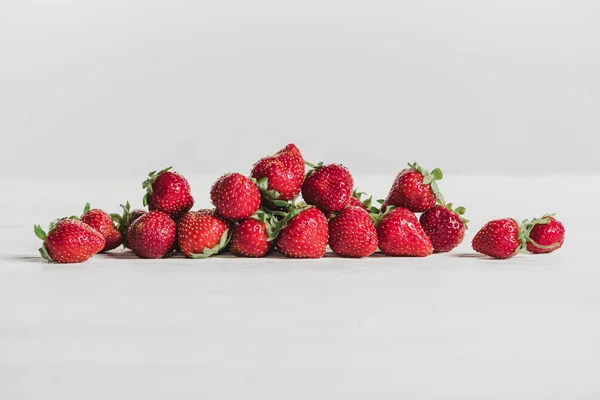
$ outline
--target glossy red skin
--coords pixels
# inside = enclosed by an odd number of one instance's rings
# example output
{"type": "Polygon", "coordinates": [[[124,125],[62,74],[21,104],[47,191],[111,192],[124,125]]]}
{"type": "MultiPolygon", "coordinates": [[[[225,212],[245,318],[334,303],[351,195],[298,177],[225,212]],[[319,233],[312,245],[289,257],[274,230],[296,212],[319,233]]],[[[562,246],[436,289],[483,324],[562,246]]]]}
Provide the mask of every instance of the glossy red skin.
{"type": "Polygon", "coordinates": [[[472,241],[472,246],[475,251],[499,259],[506,259],[515,256],[519,251],[521,244],[518,237],[519,229],[519,224],[511,218],[493,220],[484,225],[476,234],[472,241]]]}
{"type": "Polygon", "coordinates": [[[268,234],[264,222],[252,218],[242,221],[234,227],[232,236],[229,245],[229,249],[234,255],[244,257],[264,257],[273,249],[273,242],[268,240],[268,234]]]}
{"type": "Polygon", "coordinates": [[[465,233],[465,225],[457,213],[440,205],[437,205],[420,215],[419,221],[423,229],[431,241],[433,246],[434,252],[448,252],[455,248],[463,241],[465,233]]]}
{"type": "Polygon", "coordinates": [[[544,246],[550,246],[556,243],[561,243],[557,247],[550,249],[541,249],[536,247],[528,241],[526,246],[527,250],[535,254],[548,253],[559,249],[564,244],[565,228],[561,222],[552,217],[546,217],[551,221],[546,224],[536,224],[530,232],[529,237],[538,244],[544,246]]]}
{"type": "Polygon", "coordinates": [[[430,184],[423,184],[424,177],[417,171],[411,168],[406,168],[399,173],[396,178],[384,204],[399,207],[403,207],[413,212],[423,212],[428,210],[435,206],[437,199],[431,188],[430,184]]]}
{"type": "Polygon", "coordinates": [[[305,168],[302,156],[298,148],[293,144],[288,144],[287,146],[271,156],[263,158],[254,164],[250,175],[257,180],[268,177],[268,190],[276,190],[279,194],[279,200],[290,200],[296,197],[300,192],[304,177],[305,168]]]}
{"type": "Polygon", "coordinates": [[[102,210],[98,209],[91,209],[81,216],[80,220],[100,232],[106,240],[106,243],[102,251],[109,251],[121,245],[123,241],[123,236],[115,227],[110,215],[102,210]]]}
{"type": "Polygon", "coordinates": [[[210,192],[211,200],[219,215],[228,220],[238,220],[250,218],[258,209],[261,203],[261,195],[259,190],[255,184],[247,177],[238,173],[231,173],[223,175],[213,185],[210,192]]]}
{"type": "Polygon", "coordinates": [[[158,174],[152,185],[152,192],[149,196],[148,201],[148,207],[150,211],[160,211],[170,216],[173,220],[177,220],[185,213],[191,209],[194,204],[189,183],[184,177],[175,172],[169,171],[165,171],[158,174]]]}
{"type": "Polygon", "coordinates": [[[324,214],[317,207],[310,207],[294,217],[289,221],[286,227],[281,230],[277,239],[277,246],[286,256],[296,258],[320,258],[324,256],[328,242],[328,224],[324,214]]]}
{"type": "Polygon", "coordinates": [[[348,204],[352,196],[352,191],[354,183],[351,174],[345,167],[335,164],[328,164],[310,171],[302,186],[302,196],[306,203],[316,206],[325,213],[340,211],[348,204]]]}
{"type": "Polygon", "coordinates": [[[384,254],[391,256],[405,256],[424,257],[432,254],[433,250],[432,243],[422,228],[414,214],[409,210],[405,208],[395,208],[384,215],[378,223],[377,230],[379,241],[379,247],[384,254]]]}
{"type": "Polygon", "coordinates": [[[47,237],[44,242],[48,253],[52,260],[59,263],[77,263],[84,262],[104,248],[106,242],[101,233],[85,223],[81,221],[73,219],[66,219],[58,222],[54,228],[49,232],[47,237]]]}
{"type": "Polygon", "coordinates": [[[179,249],[187,257],[191,257],[192,254],[202,254],[205,248],[211,249],[218,245],[222,236],[230,227],[227,221],[216,215],[214,210],[199,210],[184,214],[177,224],[177,229],[179,249]]]}
{"type": "Polygon", "coordinates": [[[374,253],[378,246],[378,237],[376,229],[368,213],[362,207],[350,206],[341,211],[337,216],[330,221],[329,226],[329,245],[333,252],[342,257],[353,257],[355,258],[366,257],[374,253]]]}
{"type": "Polygon", "coordinates": [[[128,246],[139,258],[158,259],[163,258],[173,250],[176,238],[176,226],[174,221],[166,214],[159,211],[151,211],[141,216],[134,221],[129,228],[127,234],[128,246]]]}

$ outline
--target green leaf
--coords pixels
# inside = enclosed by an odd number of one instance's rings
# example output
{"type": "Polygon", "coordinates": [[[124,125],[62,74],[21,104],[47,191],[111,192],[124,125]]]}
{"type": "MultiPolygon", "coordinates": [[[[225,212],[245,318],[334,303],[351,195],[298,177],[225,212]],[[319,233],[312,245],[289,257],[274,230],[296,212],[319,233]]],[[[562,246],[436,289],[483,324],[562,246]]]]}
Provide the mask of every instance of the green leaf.
{"type": "Polygon", "coordinates": [[[46,232],[39,226],[41,225],[34,225],[34,232],[35,234],[39,239],[44,240],[47,238],[46,232]]]}
{"type": "Polygon", "coordinates": [[[48,253],[46,248],[44,244],[39,250],[40,255],[49,262],[53,261],[52,260],[48,253]]]}
{"type": "Polygon", "coordinates": [[[283,200],[276,200],[274,199],[270,201],[276,206],[281,207],[286,207],[288,206],[288,202],[283,200]]]}
{"type": "Polygon", "coordinates": [[[84,214],[85,214],[89,211],[91,207],[89,202],[87,203],[86,204],[84,208],[83,213],[84,214]]]}
{"type": "Polygon", "coordinates": [[[191,253],[190,256],[193,259],[204,259],[208,257],[208,256],[202,253],[191,253]]]}
{"type": "Polygon", "coordinates": [[[121,221],[121,216],[120,214],[112,213],[110,214],[111,220],[115,223],[120,223],[121,221]]]}
{"type": "Polygon", "coordinates": [[[220,239],[219,246],[219,250],[223,249],[225,247],[229,240],[229,229],[226,229],[222,235],[220,239]]]}
{"type": "Polygon", "coordinates": [[[465,207],[457,207],[455,210],[456,213],[460,215],[463,215],[466,211],[465,207]]]}
{"type": "Polygon", "coordinates": [[[143,198],[143,205],[146,206],[148,205],[149,194],[147,193],[146,193],[143,198]]]}
{"type": "Polygon", "coordinates": [[[443,178],[443,174],[440,168],[435,168],[435,169],[431,171],[431,175],[437,180],[441,180],[443,178]]]}
{"type": "Polygon", "coordinates": [[[379,199],[375,201],[381,205],[386,201],[382,199],[379,199]]]}
{"type": "Polygon", "coordinates": [[[425,175],[423,179],[423,183],[424,185],[431,184],[435,179],[433,175],[425,175]]]}
{"type": "Polygon", "coordinates": [[[267,191],[268,189],[268,178],[266,177],[264,177],[257,182],[257,187],[258,187],[260,191],[267,191]]]}

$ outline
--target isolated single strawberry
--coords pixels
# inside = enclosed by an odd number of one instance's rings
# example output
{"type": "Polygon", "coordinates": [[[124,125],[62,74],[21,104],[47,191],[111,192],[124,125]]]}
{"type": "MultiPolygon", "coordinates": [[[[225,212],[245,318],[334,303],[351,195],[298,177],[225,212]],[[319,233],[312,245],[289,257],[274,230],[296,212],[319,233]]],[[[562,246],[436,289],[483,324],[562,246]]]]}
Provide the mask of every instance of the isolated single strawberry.
{"type": "Polygon", "coordinates": [[[54,261],[60,263],[77,263],[84,262],[103,249],[106,243],[105,239],[100,232],[83,222],[74,217],[72,218],[59,220],[51,225],[47,235],[39,225],[34,225],[34,231],[37,237],[45,241],[39,250],[42,257],[49,261],[54,261]]]}
{"type": "Polygon", "coordinates": [[[154,171],[150,172],[147,179],[143,182],[142,187],[147,190],[143,200],[144,207],[147,205],[150,211],[160,211],[168,215],[175,220],[179,219],[183,214],[191,209],[194,204],[194,201],[191,195],[191,189],[187,180],[178,173],[169,170],[173,167],[168,167],[158,172],[154,171]]]}
{"type": "Polygon", "coordinates": [[[378,246],[378,235],[373,220],[367,211],[361,207],[354,206],[350,206],[340,211],[338,215],[329,222],[329,245],[333,252],[342,257],[366,257],[374,253],[378,246]]]}
{"type": "Polygon", "coordinates": [[[80,220],[100,232],[106,240],[106,244],[102,251],[109,251],[121,245],[123,241],[123,235],[116,228],[111,217],[111,215],[100,209],[91,209],[89,203],[87,203],[84,208],[84,212],[80,218],[80,220]]]}
{"type": "Polygon", "coordinates": [[[261,159],[253,165],[251,176],[257,180],[267,179],[266,185],[267,189],[262,193],[267,198],[283,201],[291,200],[299,194],[304,178],[304,161],[298,148],[293,144],[290,144],[273,155],[261,159]]]}
{"type": "Polygon", "coordinates": [[[116,225],[116,229],[121,233],[123,246],[125,248],[129,247],[128,246],[127,234],[130,226],[136,219],[147,213],[147,211],[140,209],[136,209],[132,210],[129,202],[127,200],[126,204],[121,204],[120,206],[123,210],[122,214],[113,213],[109,214],[116,225]]]}
{"type": "Polygon", "coordinates": [[[305,202],[317,207],[326,214],[332,212],[339,211],[346,207],[352,196],[352,190],[354,183],[351,175],[347,168],[337,164],[331,164],[325,165],[319,164],[309,171],[302,186],[302,196],[305,202]]]}
{"type": "Polygon", "coordinates": [[[214,210],[200,210],[188,212],[184,214],[177,224],[178,242],[180,251],[184,253],[186,257],[193,258],[206,258],[216,254],[225,249],[229,241],[231,232],[229,224],[223,219],[216,214],[214,210]]]}
{"type": "Polygon", "coordinates": [[[526,245],[528,251],[535,254],[546,253],[554,251],[562,247],[565,235],[565,229],[562,223],[553,217],[553,215],[546,215],[541,218],[532,220],[533,226],[529,234],[529,240],[526,245]]]}
{"type": "Polygon", "coordinates": [[[387,206],[403,207],[413,212],[423,212],[428,210],[435,206],[437,200],[439,199],[441,203],[445,203],[437,185],[436,180],[440,180],[444,177],[441,170],[437,168],[430,172],[424,169],[415,162],[407,165],[411,167],[403,170],[397,175],[382,208],[384,212],[387,206]]]}
{"type": "Polygon", "coordinates": [[[284,220],[284,224],[279,233],[277,240],[277,246],[287,257],[302,258],[320,258],[324,256],[328,242],[328,224],[324,214],[317,207],[308,207],[303,209],[293,209],[284,220]]]}
{"type": "Polygon", "coordinates": [[[468,221],[463,216],[465,208],[460,206],[453,210],[451,202],[445,206],[437,205],[421,214],[420,219],[420,224],[432,243],[434,252],[448,252],[455,248],[463,241],[468,221]]]}
{"type": "Polygon", "coordinates": [[[256,215],[251,218],[241,221],[234,226],[232,236],[229,245],[229,249],[235,256],[250,257],[265,257],[273,248],[273,241],[275,238],[277,227],[272,224],[269,215],[259,210],[256,215]]]}
{"type": "Polygon", "coordinates": [[[229,173],[222,176],[213,184],[210,194],[211,200],[219,215],[228,220],[240,220],[249,218],[257,211],[261,203],[261,194],[255,183],[249,178],[239,173],[229,173]]]}
{"type": "Polygon", "coordinates": [[[394,208],[382,214],[377,225],[377,230],[379,242],[379,247],[384,254],[392,256],[409,256],[422,257],[430,255],[433,251],[432,243],[424,231],[416,217],[411,211],[405,208],[394,208]]]}
{"type": "Polygon", "coordinates": [[[138,257],[142,258],[157,259],[166,257],[173,251],[177,233],[175,222],[165,213],[158,211],[150,211],[136,219],[130,226],[127,234],[128,246],[138,257]]]}

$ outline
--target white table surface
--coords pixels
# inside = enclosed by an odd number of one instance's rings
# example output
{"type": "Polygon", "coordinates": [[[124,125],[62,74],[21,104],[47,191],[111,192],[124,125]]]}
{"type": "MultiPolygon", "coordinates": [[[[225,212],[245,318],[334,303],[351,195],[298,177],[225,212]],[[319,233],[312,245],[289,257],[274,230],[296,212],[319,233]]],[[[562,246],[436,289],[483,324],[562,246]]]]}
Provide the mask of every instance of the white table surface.
{"type": "MultiPolygon", "coordinates": [[[[36,253],[40,243],[33,235],[32,224],[79,212],[86,201],[113,212],[120,201],[141,199],[140,178],[48,179],[0,178],[0,399],[458,399],[600,399],[600,265],[597,258],[599,211],[593,204],[599,195],[600,177],[496,177],[446,176],[440,185],[447,199],[466,206],[472,228],[463,244],[454,252],[421,259],[376,256],[355,261],[328,256],[319,260],[292,260],[277,256],[259,260],[236,258],[142,260],[122,251],[97,256],[83,265],[46,264],[36,253]],[[520,255],[505,262],[476,256],[469,247],[472,236],[486,220],[508,216],[522,219],[557,210],[568,231],[565,247],[552,255],[520,255]]],[[[393,179],[393,175],[356,177],[357,186],[382,197],[393,179]]],[[[209,186],[216,176],[190,177],[198,208],[207,205],[209,186]]]]}

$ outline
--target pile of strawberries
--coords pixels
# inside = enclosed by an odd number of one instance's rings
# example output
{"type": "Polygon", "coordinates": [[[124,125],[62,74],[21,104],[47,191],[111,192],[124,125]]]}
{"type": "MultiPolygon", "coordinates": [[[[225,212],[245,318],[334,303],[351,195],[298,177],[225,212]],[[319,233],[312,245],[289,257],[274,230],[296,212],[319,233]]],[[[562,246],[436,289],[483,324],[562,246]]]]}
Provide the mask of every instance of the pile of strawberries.
{"type": "MultiPolygon", "coordinates": [[[[463,216],[466,209],[445,202],[436,182],[444,177],[439,167],[429,172],[414,162],[398,174],[385,200],[378,200],[378,206],[372,205],[372,198],[354,190],[353,178],[347,168],[339,164],[317,165],[305,162],[298,148],[292,143],[273,155],[265,157],[255,163],[249,177],[239,173],[229,173],[220,177],[212,186],[209,196],[215,208],[191,211],[194,201],[188,181],[170,168],[151,172],[141,186],[147,191],[142,201],[147,210],[131,210],[129,203],[122,205],[123,214],[110,214],[87,204],[81,217],[62,218],[53,222],[47,234],[38,224],[34,228],[36,235],[45,242],[39,252],[47,260],[62,263],[84,262],[98,252],[112,250],[123,244],[141,258],[163,258],[179,251],[189,258],[207,258],[227,250],[239,257],[264,257],[277,247],[285,256],[299,258],[319,258],[324,256],[328,245],[335,254],[344,257],[368,257],[379,248],[384,255],[424,257],[436,252],[449,252],[463,241],[468,222],[463,216]],[[311,168],[305,174],[305,164],[311,168]],[[415,213],[421,213],[418,220],[415,213]]],[[[473,239],[473,250],[497,258],[510,258],[525,248],[532,253],[546,253],[560,248],[564,241],[564,226],[552,216],[546,216],[519,224],[513,219],[494,220],[486,224],[473,239]]]]}

